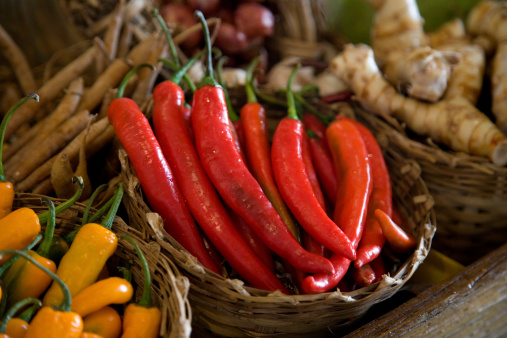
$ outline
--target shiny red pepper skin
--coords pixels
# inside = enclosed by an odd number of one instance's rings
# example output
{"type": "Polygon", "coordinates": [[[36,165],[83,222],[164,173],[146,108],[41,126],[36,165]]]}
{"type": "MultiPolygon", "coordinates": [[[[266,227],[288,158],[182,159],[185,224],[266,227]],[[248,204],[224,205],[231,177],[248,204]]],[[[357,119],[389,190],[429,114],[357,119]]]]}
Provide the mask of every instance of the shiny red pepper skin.
{"type": "Polygon", "coordinates": [[[197,150],[203,166],[210,179],[226,203],[246,221],[263,240],[270,249],[302,271],[327,273],[334,271],[328,259],[307,252],[292,235],[262,190],[259,184],[249,171],[236,148],[229,124],[228,114],[223,90],[219,86],[205,85],[196,90],[193,101],[192,123],[195,136],[197,150]]]}
{"type": "Polygon", "coordinates": [[[274,179],[271,161],[271,146],[269,142],[269,133],[267,127],[267,121],[266,112],[263,106],[256,102],[245,103],[240,112],[240,115],[243,127],[245,142],[245,152],[247,159],[248,167],[277,211],[282,219],[296,239],[300,240],[299,228],[279,192],[274,179]]]}
{"type": "Polygon", "coordinates": [[[365,264],[369,263],[379,255],[385,242],[385,238],[381,228],[374,214],[375,209],[380,209],[390,216],[392,215],[392,190],[390,177],[388,169],[384,159],[382,151],[374,135],[362,124],[355,120],[349,119],[358,129],[365,143],[367,151],[370,155],[373,185],[371,194],[368,205],[367,217],[364,230],[357,252],[357,257],[353,264],[358,268],[365,264]]]}
{"type": "Polygon", "coordinates": [[[217,268],[206,251],[201,237],[183,197],[175,181],[172,171],[163,154],[160,146],[147,119],[134,101],[128,98],[115,98],[108,108],[108,118],[113,127],[118,138],[125,149],[133,165],[147,199],[152,209],[162,217],[165,230],[179,243],[194,256],[207,268],[214,272],[219,273],[217,268]]]}
{"type": "Polygon", "coordinates": [[[334,206],[338,187],[338,178],[334,166],[333,161],[325,135],[326,126],[314,114],[305,114],[303,117],[303,122],[309,136],[309,144],[312,162],[323,191],[325,195],[332,205],[334,206]]]}
{"type": "MultiPolygon", "coordinates": [[[[214,187],[204,171],[195,147],[187,132],[181,109],[181,102],[184,98],[184,93],[178,85],[170,81],[165,81],[158,84],[153,91],[153,121],[156,135],[167,159],[174,173],[175,179],[193,216],[210,240],[227,261],[241,276],[255,287],[272,291],[277,290],[288,292],[283,285],[252,250],[236,228],[214,187]]],[[[198,107],[194,106],[192,115],[199,114],[198,107]]],[[[198,134],[195,127],[193,132],[198,134]]]]}
{"type": "Polygon", "coordinates": [[[326,205],[326,201],[318,179],[318,177],[314,167],[311,155],[310,143],[309,136],[303,131],[302,138],[302,153],[301,153],[303,161],[306,174],[309,180],[314,192],[315,196],[324,210],[327,211],[326,205]]]}
{"type": "MultiPolygon", "coordinates": [[[[339,169],[340,182],[334,214],[334,220],[341,228],[351,241],[354,247],[357,248],[363,232],[370,197],[373,183],[368,153],[364,142],[360,133],[353,123],[339,116],[327,128],[326,135],[334,161],[339,169]]],[[[307,293],[328,291],[336,286],[343,277],[351,262],[346,258],[334,253],[329,257],[335,268],[335,274],[318,274],[305,278],[303,285],[307,293]]]]}
{"type": "Polygon", "coordinates": [[[272,162],[275,179],[282,197],[304,230],[317,241],[330,250],[353,260],[355,256],[355,251],[350,241],[340,228],[329,218],[316,196],[310,181],[307,175],[303,158],[303,143],[304,127],[300,120],[287,117],[280,121],[274,133],[272,145],[272,162]]]}

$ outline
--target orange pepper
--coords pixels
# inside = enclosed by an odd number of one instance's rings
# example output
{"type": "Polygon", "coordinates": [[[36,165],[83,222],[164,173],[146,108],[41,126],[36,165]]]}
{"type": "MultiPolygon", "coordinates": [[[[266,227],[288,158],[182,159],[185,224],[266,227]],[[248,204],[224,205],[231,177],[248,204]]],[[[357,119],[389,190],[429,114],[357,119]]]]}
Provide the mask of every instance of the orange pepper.
{"type": "MultiPolygon", "coordinates": [[[[115,201],[112,206],[101,225],[96,223],[88,223],[82,226],[77,233],[67,253],[62,257],[56,273],[64,282],[67,286],[72,296],[76,295],[96,281],[106,262],[113,254],[116,250],[117,246],[117,237],[110,229],[115,215],[123,194],[123,185],[120,183],[114,197],[115,201]]],[[[60,303],[63,297],[62,291],[54,281],[43,298],[43,305],[55,305],[60,303]]]]}
{"type": "MultiPolygon", "coordinates": [[[[42,305],[39,299],[33,298],[26,298],[12,305],[3,317],[0,326],[0,333],[4,334],[12,338],[20,338],[24,337],[28,328],[28,324],[27,321],[21,318],[12,318],[19,310],[30,304],[34,304],[36,306],[33,309],[38,309],[42,305]]],[[[31,307],[29,309],[33,308],[31,307]]]]}
{"type": "Polygon", "coordinates": [[[4,174],[2,158],[3,152],[3,146],[6,129],[7,124],[13,114],[18,108],[29,100],[33,99],[38,102],[39,98],[37,94],[30,94],[20,100],[12,107],[9,110],[4,116],[0,125],[0,219],[12,212],[12,207],[15,193],[14,192],[14,187],[12,183],[8,181],[4,174]]]}
{"type": "Polygon", "coordinates": [[[83,332],[93,333],[98,334],[105,338],[116,338],[120,337],[122,329],[122,320],[119,314],[115,309],[110,306],[106,306],[88,315],[83,318],[84,328],[83,332]]]}
{"type": "Polygon", "coordinates": [[[95,282],[73,297],[72,310],[84,317],[110,304],[123,304],[128,302],[133,296],[133,288],[130,282],[124,278],[116,277],[111,277],[95,282]]]}
{"type": "Polygon", "coordinates": [[[104,337],[98,334],[86,332],[82,332],[80,336],[80,338],[102,338],[104,337]]]}
{"type": "Polygon", "coordinates": [[[0,255],[11,254],[20,255],[50,275],[57,284],[61,287],[63,295],[62,303],[54,307],[44,306],[40,309],[31,321],[28,329],[24,338],[79,338],[83,330],[83,322],[81,316],[71,311],[71,304],[72,300],[70,292],[65,284],[57,275],[46,268],[36,261],[25,252],[17,250],[6,250],[0,251],[0,255]]]}
{"type": "Polygon", "coordinates": [[[120,238],[128,240],[133,245],[142,264],[144,275],[144,284],[142,296],[138,303],[131,303],[126,307],[123,318],[123,333],[122,337],[126,338],[129,337],[143,337],[147,338],[159,336],[161,317],[161,311],[156,307],[152,306],[151,293],[151,277],[148,264],[142,252],[136,242],[127,236],[123,236],[120,238]]]}
{"type": "Polygon", "coordinates": [[[391,219],[392,218],[381,209],[376,209],[374,214],[378,221],[382,229],[384,235],[391,248],[396,252],[401,253],[405,253],[409,251],[416,246],[416,239],[405,231],[391,219]]]}
{"type": "MultiPolygon", "coordinates": [[[[43,294],[50,285],[52,280],[50,276],[40,269],[21,257],[12,265],[5,275],[4,280],[7,292],[9,296],[6,304],[9,306],[21,300],[29,297],[38,298],[43,294]]],[[[50,211],[49,223],[45,230],[43,239],[37,251],[30,250],[26,253],[35,260],[53,272],[56,272],[56,265],[52,260],[47,257],[52,240],[55,226],[55,208],[53,203],[48,197],[43,197],[43,203],[48,204],[50,211]]]]}
{"type": "MultiPolygon", "coordinates": [[[[34,210],[24,207],[13,211],[6,216],[0,219],[0,245],[0,250],[13,249],[21,250],[31,243],[37,236],[41,230],[41,225],[38,217],[34,210]]],[[[8,255],[3,255],[0,259],[0,265],[6,262],[11,257],[8,255]]]]}

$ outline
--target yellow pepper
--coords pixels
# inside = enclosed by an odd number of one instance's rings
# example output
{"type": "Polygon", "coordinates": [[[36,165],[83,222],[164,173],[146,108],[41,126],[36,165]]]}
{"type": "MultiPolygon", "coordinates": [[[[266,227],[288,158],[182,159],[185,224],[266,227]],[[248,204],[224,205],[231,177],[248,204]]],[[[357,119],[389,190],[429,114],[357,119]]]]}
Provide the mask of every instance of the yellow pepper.
{"type": "MultiPolygon", "coordinates": [[[[18,317],[10,318],[5,329],[5,333],[12,338],[21,338],[25,337],[27,331],[29,326],[29,322],[37,310],[38,311],[42,304],[41,304],[40,300],[33,298],[28,298],[22,301],[30,300],[34,300],[29,302],[35,303],[22,312],[18,317]]],[[[26,304],[22,304],[23,306],[26,304]]]]}
{"type": "Polygon", "coordinates": [[[141,262],[144,274],[144,284],[142,296],[138,303],[131,303],[126,307],[123,318],[123,332],[122,337],[126,338],[129,337],[136,338],[134,337],[154,338],[159,336],[161,317],[161,311],[156,307],[152,306],[151,293],[151,277],[148,264],[142,252],[136,242],[126,235],[121,238],[128,240],[134,247],[141,262]]]}
{"type": "MultiPolygon", "coordinates": [[[[41,230],[39,218],[35,212],[35,211],[29,208],[24,207],[13,211],[6,216],[0,219],[0,242],[0,250],[13,249],[21,250],[31,243],[37,236],[41,230]]],[[[0,265],[6,262],[11,257],[8,255],[4,255],[0,260],[0,265]]]]}
{"type": "Polygon", "coordinates": [[[40,264],[23,251],[15,250],[5,250],[0,252],[0,256],[11,254],[20,255],[50,275],[57,284],[61,287],[63,295],[62,303],[54,307],[44,306],[40,309],[31,321],[25,336],[25,338],[79,338],[83,330],[83,322],[81,316],[71,311],[71,306],[72,298],[69,290],[63,281],[55,274],[40,264]]]}
{"type": "Polygon", "coordinates": [[[0,326],[0,333],[5,334],[9,337],[14,338],[21,338],[25,335],[28,328],[28,323],[24,319],[18,318],[12,318],[19,310],[25,307],[30,304],[34,304],[36,307],[32,309],[38,309],[42,305],[39,299],[33,298],[26,298],[16,303],[11,307],[9,309],[3,317],[0,326]]]}
{"type": "Polygon", "coordinates": [[[105,338],[116,338],[120,337],[122,328],[122,322],[121,318],[119,314],[115,309],[110,306],[106,306],[84,317],[83,318],[84,327],[83,331],[85,332],[98,334],[105,338]]]}
{"type": "MultiPolygon", "coordinates": [[[[116,251],[117,245],[117,237],[110,229],[123,194],[123,185],[120,183],[114,198],[115,202],[109,211],[101,225],[96,223],[89,223],[82,226],[77,233],[67,253],[62,257],[56,273],[63,281],[67,286],[72,296],[76,295],[96,281],[106,262],[111,255],[116,251]]],[[[58,304],[62,301],[63,295],[61,288],[53,282],[43,298],[43,304],[49,306],[58,304]]]]}
{"type": "Polygon", "coordinates": [[[130,282],[124,278],[116,277],[110,277],[96,282],[86,288],[73,298],[72,310],[84,317],[108,305],[115,304],[123,304],[128,302],[133,296],[133,288],[130,282]]]}

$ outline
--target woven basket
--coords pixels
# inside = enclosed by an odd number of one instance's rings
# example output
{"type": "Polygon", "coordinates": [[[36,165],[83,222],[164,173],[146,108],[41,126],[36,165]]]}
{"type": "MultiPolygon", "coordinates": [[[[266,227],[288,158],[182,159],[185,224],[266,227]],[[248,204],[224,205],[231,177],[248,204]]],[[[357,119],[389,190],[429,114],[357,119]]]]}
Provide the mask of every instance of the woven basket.
{"type": "Polygon", "coordinates": [[[506,242],[507,236],[507,168],[495,165],[485,158],[471,156],[466,154],[447,151],[432,143],[413,139],[409,136],[396,120],[381,118],[361,109],[357,109],[357,117],[373,130],[384,135],[390,147],[402,157],[417,161],[422,171],[421,175],[435,201],[435,210],[438,226],[433,242],[433,247],[450,257],[466,265],[471,263],[506,242]]]}
{"type": "MultiPolygon", "coordinates": [[[[394,295],[409,279],[428,253],[436,227],[433,209],[433,200],[420,176],[420,166],[413,160],[405,160],[394,148],[383,148],[393,183],[393,200],[417,237],[417,247],[412,254],[379,282],[352,292],[344,293],[338,291],[312,295],[283,295],[278,292],[272,293],[246,286],[243,281],[236,279],[228,279],[205,270],[191,255],[163,230],[163,225],[160,217],[152,212],[144,200],[141,187],[125,151],[120,150],[120,160],[122,168],[122,181],[126,188],[124,199],[130,222],[143,229],[145,235],[157,241],[161,247],[162,252],[174,261],[182,273],[190,280],[191,286],[188,297],[192,308],[193,332],[229,337],[288,335],[307,333],[323,333],[342,329],[364,314],[372,306],[394,295]]],[[[380,140],[384,140],[384,135],[378,134],[380,140]]]]}
{"type": "MultiPolygon", "coordinates": [[[[153,304],[161,310],[162,315],[160,335],[164,337],[189,337],[191,332],[191,312],[187,296],[189,288],[188,279],[182,276],[170,258],[162,252],[160,245],[155,242],[147,242],[143,240],[140,231],[126,224],[118,215],[114,220],[112,230],[118,237],[128,234],[139,246],[146,258],[152,275],[152,285],[151,289],[153,304]]],[[[136,291],[134,297],[137,301],[141,297],[144,280],[142,267],[135,251],[131,244],[126,241],[119,240],[116,252],[108,261],[109,271],[113,274],[117,272],[115,264],[129,262],[133,278],[132,282],[136,291]]],[[[71,208],[56,216],[55,234],[66,234],[80,225],[85,205],[77,203],[71,208]]],[[[47,206],[41,204],[41,195],[24,193],[17,195],[14,204],[14,208],[26,207],[34,209],[38,214],[47,210],[47,206]]],[[[56,206],[63,200],[57,199],[52,199],[56,206]]]]}

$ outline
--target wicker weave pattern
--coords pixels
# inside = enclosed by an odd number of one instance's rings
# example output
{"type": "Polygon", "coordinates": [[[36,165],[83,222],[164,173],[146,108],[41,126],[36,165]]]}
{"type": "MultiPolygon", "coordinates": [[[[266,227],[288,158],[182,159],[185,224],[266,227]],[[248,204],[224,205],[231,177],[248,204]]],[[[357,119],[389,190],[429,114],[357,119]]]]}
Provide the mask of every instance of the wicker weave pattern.
{"type": "Polygon", "coordinates": [[[388,148],[385,155],[392,176],[394,201],[418,239],[417,249],[406,261],[402,262],[396,271],[379,283],[347,293],[342,293],[338,291],[313,295],[298,295],[286,296],[278,292],[272,293],[246,286],[241,280],[224,278],[206,270],[185,250],[164,231],[160,217],[150,211],[143,199],[139,183],[133,168],[124,151],[120,151],[120,158],[122,165],[122,180],[127,188],[125,200],[131,222],[136,223],[136,227],[144,227],[143,232],[159,243],[163,253],[168,255],[190,281],[191,286],[188,296],[192,308],[193,328],[194,332],[207,333],[228,337],[236,337],[272,335],[289,335],[299,333],[315,333],[339,329],[351,323],[350,318],[357,318],[364,314],[371,306],[390,297],[398,291],[409,279],[428,253],[436,227],[433,209],[434,202],[420,176],[420,166],[414,160],[406,160],[395,151],[388,148]]]}
{"type": "MultiPolygon", "coordinates": [[[[162,314],[160,337],[190,337],[191,329],[191,312],[187,296],[189,288],[188,279],[181,275],[171,259],[163,253],[160,246],[155,242],[147,242],[143,240],[142,233],[126,224],[121,217],[116,217],[113,223],[112,231],[119,237],[127,235],[133,239],[139,246],[147,260],[152,274],[152,292],[153,305],[160,309],[162,314]]],[[[134,249],[129,242],[120,240],[116,252],[110,259],[111,262],[132,262],[131,269],[133,276],[133,284],[137,285],[134,299],[137,300],[141,297],[144,278],[142,267],[134,249]]],[[[85,206],[78,203],[69,209],[56,216],[55,234],[66,234],[81,224],[82,217],[85,206]]],[[[16,196],[14,208],[26,207],[31,208],[39,213],[47,210],[47,206],[41,205],[41,195],[24,193],[16,196]]],[[[53,199],[56,206],[63,200],[53,199]]]]}
{"type": "Polygon", "coordinates": [[[357,117],[378,134],[382,134],[391,148],[401,156],[418,162],[422,171],[421,175],[435,201],[435,210],[438,226],[433,243],[435,248],[452,258],[464,264],[469,264],[507,241],[507,210],[505,206],[507,202],[507,168],[494,165],[487,158],[475,157],[465,154],[457,154],[446,151],[430,142],[425,143],[409,138],[399,124],[391,119],[385,120],[357,107],[357,117]]]}

